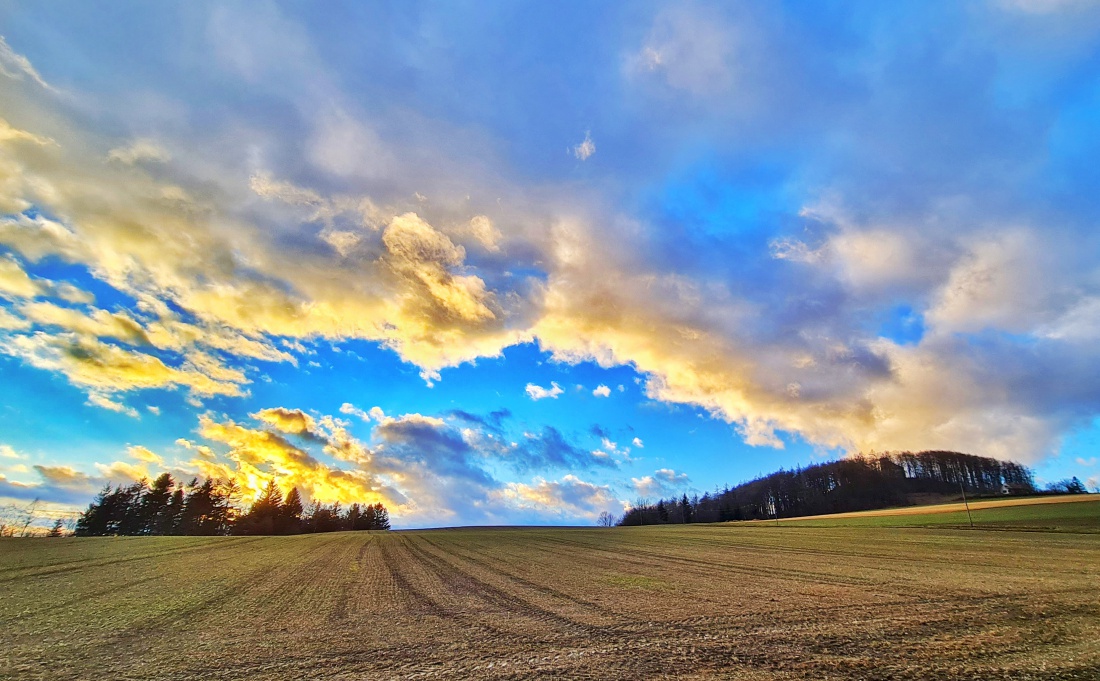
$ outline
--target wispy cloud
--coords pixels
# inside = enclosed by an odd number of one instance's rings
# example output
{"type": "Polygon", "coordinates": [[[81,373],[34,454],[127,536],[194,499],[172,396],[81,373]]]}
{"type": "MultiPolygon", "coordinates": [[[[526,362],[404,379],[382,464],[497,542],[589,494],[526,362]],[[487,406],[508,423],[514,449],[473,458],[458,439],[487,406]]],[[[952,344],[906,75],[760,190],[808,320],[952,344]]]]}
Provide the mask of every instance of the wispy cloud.
{"type": "Polygon", "coordinates": [[[585,161],[596,153],[596,146],[591,137],[590,132],[586,132],[584,140],[572,148],[572,155],[580,161],[585,161]]]}

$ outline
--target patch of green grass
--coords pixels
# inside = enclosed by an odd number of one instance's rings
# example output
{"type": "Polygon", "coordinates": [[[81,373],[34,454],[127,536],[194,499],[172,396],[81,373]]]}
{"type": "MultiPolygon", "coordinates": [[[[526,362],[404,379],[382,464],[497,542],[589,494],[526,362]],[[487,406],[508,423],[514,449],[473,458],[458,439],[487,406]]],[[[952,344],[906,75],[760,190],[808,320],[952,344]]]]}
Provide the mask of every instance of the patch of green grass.
{"type": "MultiPolygon", "coordinates": [[[[1087,501],[1050,504],[1035,504],[978,509],[972,509],[971,514],[975,528],[988,529],[1014,529],[1038,531],[1087,533],[1100,533],[1100,502],[1087,501]]],[[[970,524],[965,509],[957,512],[868,516],[826,517],[807,519],[780,519],[780,525],[786,523],[803,527],[960,527],[969,528],[970,524]]]]}

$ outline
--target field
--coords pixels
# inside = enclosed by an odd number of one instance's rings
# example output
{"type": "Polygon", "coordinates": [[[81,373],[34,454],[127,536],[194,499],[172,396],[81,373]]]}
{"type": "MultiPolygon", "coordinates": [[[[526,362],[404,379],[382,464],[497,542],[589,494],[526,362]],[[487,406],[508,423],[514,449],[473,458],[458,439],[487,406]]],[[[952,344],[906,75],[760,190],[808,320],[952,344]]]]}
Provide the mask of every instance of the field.
{"type": "MultiPolygon", "coordinates": [[[[975,526],[980,529],[1032,530],[1050,532],[1083,532],[1100,533],[1100,494],[1029,497],[970,501],[970,514],[975,526]]],[[[969,528],[970,519],[962,502],[927,506],[919,506],[787,519],[779,522],[805,527],[940,527],[969,528]]]]}
{"type": "MultiPolygon", "coordinates": [[[[812,527],[784,523],[632,528],[492,528],[260,538],[129,538],[4,540],[0,545],[0,677],[11,679],[297,679],[475,678],[996,679],[1098,679],[1100,669],[1100,537],[1090,533],[938,528],[812,527]]],[[[1073,506],[1086,515],[1100,505],[1090,504],[1073,506]]]]}

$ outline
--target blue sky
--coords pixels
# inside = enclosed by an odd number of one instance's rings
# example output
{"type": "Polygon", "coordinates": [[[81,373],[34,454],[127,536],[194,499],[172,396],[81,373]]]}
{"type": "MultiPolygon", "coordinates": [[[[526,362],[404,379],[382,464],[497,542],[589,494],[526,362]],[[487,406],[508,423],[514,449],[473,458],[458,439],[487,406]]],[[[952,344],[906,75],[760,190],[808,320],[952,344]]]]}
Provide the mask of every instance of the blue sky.
{"type": "Polygon", "coordinates": [[[1100,148],[1100,6],[1081,0],[992,0],[968,3],[331,3],[320,10],[295,3],[0,3],[0,503],[41,497],[56,511],[82,507],[101,486],[168,472],[233,478],[253,492],[272,476],[322,502],[384,501],[399,526],[478,523],[586,523],[641,498],[706,491],[774,470],[862,452],[938,448],[1011,459],[1033,466],[1041,483],[1074,475],[1100,485],[1100,213],[1094,160],[1100,148]]]}

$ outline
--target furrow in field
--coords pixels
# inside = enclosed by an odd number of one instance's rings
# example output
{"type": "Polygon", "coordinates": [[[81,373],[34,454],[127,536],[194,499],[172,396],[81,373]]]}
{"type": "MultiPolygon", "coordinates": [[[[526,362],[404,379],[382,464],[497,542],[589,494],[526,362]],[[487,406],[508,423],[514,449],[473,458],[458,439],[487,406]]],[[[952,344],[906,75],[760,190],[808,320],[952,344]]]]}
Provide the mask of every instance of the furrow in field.
{"type": "Polygon", "coordinates": [[[533,639],[551,639],[563,636],[572,637],[598,635],[601,628],[584,624],[527,600],[476,576],[466,566],[456,565],[426,550],[420,543],[424,540],[418,537],[416,541],[410,543],[410,549],[421,563],[433,572],[455,592],[467,594],[478,603],[478,607],[473,610],[481,624],[502,633],[507,633],[523,644],[533,639]]]}
{"type": "MultiPolygon", "coordinates": [[[[39,566],[23,569],[6,569],[0,576],[0,583],[103,567],[113,567],[123,564],[149,560],[155,560],[186,553],[215,550],[219,548],[232,550],[241,544],[257,540],[253,539],[234,539],[231,543],[224,543],[226,539],[218,537],[198,544],[185,547],[166,548],[140,553],[118,553],[108,558],[76,561],[46,566],[39,566]],[[219,540],[223,545],[219,546],[219,540]]],[[[128,538],[121,541],[133,543],[136,538],[128,538]]]]}
{"type": "Polygon", "coordinates": [[[479,571],[488,579],[507,586],[514,585],[525,591],[537,594],[545,600],[562,604],[584,615],[597,618],[614,617],[615,613],[596,602],[578,597],[542,583],[538,583],[501,566],[512,566],[508,562],[493,558],[488,552],[479,553],[471,550],[464,550],[457,544],[444,545],[424,536],[423,541],[442,557],[449,556],[460,561],[459,570],[467,566],[479,571]]]}

